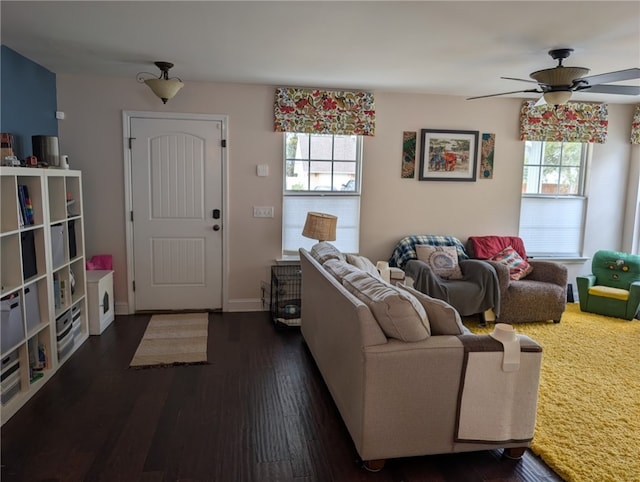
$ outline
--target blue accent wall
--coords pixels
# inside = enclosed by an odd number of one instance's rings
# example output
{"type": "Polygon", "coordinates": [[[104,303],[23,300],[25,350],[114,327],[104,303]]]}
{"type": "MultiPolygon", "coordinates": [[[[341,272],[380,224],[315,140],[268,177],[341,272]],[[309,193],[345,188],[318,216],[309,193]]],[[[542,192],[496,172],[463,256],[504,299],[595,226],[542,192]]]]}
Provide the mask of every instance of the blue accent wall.
{"type": "Polygon", "coordinates": [[[57,107],[56,74],[28,59],[2,44],[0,51],[0,93],[1,97],[0,120],[0,131],[14,134],[14,150],[20,160],[32,154],[31,136],[36,135],[58,136],[58,126],[55,114],[57,107]]]}

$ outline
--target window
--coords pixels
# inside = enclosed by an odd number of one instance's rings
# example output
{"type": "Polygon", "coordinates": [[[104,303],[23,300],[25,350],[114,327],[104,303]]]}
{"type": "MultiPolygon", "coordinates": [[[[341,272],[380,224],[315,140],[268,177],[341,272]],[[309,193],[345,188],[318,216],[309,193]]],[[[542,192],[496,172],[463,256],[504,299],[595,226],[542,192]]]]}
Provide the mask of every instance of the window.
{"type": "Polygon", "coordinates": [[[525,146],[520,223],[520,235],[523,239],[529,255],[534,256],[563,257],[579,257],[581,253],[586,201],[584,190],[587,160],[591,153],[590,145],[585,143],[525,141],[525,146]]]}
{"type": "Polygon", "coordinates": [[[316,211],[336,215],[338,219],[336,245],[341,251],[357,253],[359,249],[359,228],[360,182],[362,143],[361,136],[349,135],[314,134],[286,132],[284,140],[283,239],[283,254],[297,254],[299,247],[309,248],[318,241],[305,238],[301,235],[308,211],[316,211]]]}

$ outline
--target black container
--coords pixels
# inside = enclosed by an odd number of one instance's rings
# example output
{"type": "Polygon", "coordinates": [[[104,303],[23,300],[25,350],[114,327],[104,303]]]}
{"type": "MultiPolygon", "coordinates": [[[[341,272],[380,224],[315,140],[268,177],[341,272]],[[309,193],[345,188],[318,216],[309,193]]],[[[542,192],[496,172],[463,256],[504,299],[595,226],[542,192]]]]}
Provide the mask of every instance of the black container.
{"type": "Polygon", "coordinates": [[[58,138],[55,136],[36,135],[32,137],[32,147],[33,155],[37,157],[38,162],[46,162],[49,166],[56,167],[60,167],[60,160],[58,138]]]}

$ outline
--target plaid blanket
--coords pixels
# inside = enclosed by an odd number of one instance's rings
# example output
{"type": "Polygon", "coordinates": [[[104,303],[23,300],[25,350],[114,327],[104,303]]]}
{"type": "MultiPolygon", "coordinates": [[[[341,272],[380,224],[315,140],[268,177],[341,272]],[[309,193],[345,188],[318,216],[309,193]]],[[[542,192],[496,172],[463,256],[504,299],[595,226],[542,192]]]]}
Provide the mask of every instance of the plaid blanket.
{"type": "Polygon", "coordinates": [[[392,267],[404,268],[405,263],[413,259],[417,259],[417,255],[415,249],[415,244],[422,244],[436,246],[455,246],[456,248],[459,260],[470,259],[462,242],[458,239],[452,236],[430,235],[415,235],[402,238],[397,244],[388,264],[392,267]]]}

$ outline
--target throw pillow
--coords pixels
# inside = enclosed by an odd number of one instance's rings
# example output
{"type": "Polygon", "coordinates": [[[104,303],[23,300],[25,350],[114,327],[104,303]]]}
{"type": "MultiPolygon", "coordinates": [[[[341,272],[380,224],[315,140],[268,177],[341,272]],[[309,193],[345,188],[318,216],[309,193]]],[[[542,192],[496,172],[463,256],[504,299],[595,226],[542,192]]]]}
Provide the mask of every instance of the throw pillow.
{"type": "Polygon", "coordinates": [[[322,266],[331,274],[341,283],[343,278],[347,275],[356,272],[360,271],[358,268],[344,261],[336,259],[328,259],[322,266]]]}
{"type": "Polygon", "coordinates": [[[421,303],[424,308],[428,318],[432,336],[443,335],[456,335],[467,334],[469,331],[462,323],[459,313],[450,305],[444,301],[429,296],[411,287],[404,285],[399,285],[399,287],[411,294],[421,303]]]}
{"type": "Polygon", "coordinates": [[[351,293],[367,305],[384,333],[389,338],[394,338],[406,342],[414,342],[426,339],[430,335],[430,330],[427,315],[420,302],[408,293],[402,292],[397,288],[363,271],[359,271],[343,277],[343,286],[351,293]]]}
{"type": "Polygon", "coordinates": [[[521,257],[513,247],[509,246],[504,249],[490,258],[489,259],[505,265],[509,268],[510,276],[510,280],[518,280],[523,278],[533,271],[533,267],[525,260],[521,257]]]}
{"type": "Polygon", "coordinates": [[[382,279],[381,275],[375,265],[366,257],[352,254],[346,254],[346,261],[350,264],[361,270],[369,273],[378,278],[382,279]]]}
{"type": "Polygon", "coordinates": [[[327,260],[332,259],[337,259],[345,262],[345,257],[335,246],[328,242],[323,241],[316,244],[311,248],[310,253],[313,258],[320,264],[324,264],[327,260]]]}
{"type": "Polygon", "coordinates": [[[417,244],[415,248],[418,260],[422,261],[429,265],[432,270],[440,277],[444,279],[455,280],[463,279],[463,275],[459,266],[457,251],[454,246],[441,246],[421,245],[417,244]]]}

